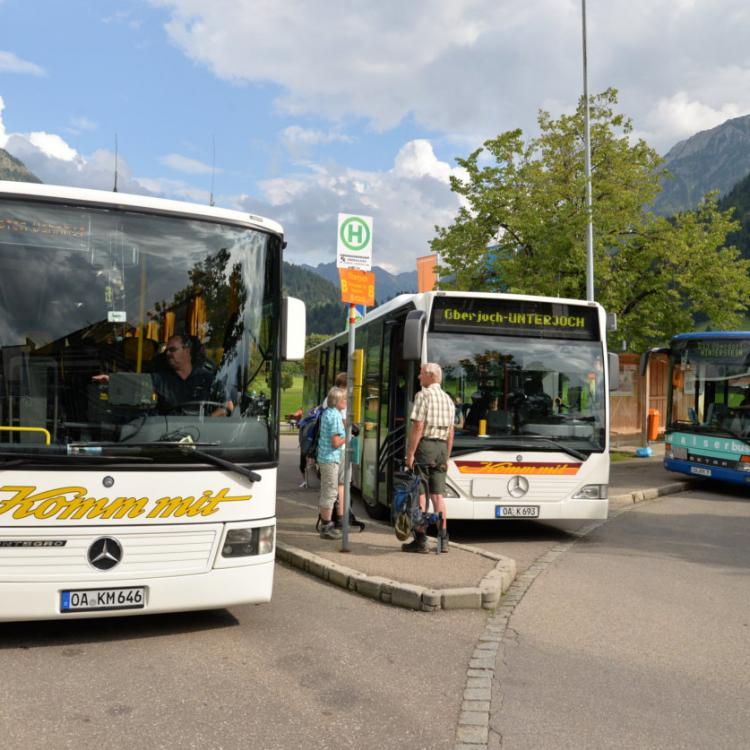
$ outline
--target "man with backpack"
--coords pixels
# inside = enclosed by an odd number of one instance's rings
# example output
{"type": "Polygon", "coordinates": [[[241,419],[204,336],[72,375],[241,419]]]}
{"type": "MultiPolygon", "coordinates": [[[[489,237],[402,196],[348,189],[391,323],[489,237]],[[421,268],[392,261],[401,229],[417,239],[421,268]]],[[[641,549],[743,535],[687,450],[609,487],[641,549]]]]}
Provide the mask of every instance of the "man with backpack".
{"type": "MultiPolygon", "coordinates": [[[[415,396],[411,419],[411,429],[406,457],[406,465],[409,470],[415,466],[428,482],[431,501],[435,512],[442,513],[442,526],[438,531],[442,552],[448,552],[448,541],[446,508],[444,498],[448,460],[452,450],[454,434],[455,404],[452,397],[441,388],[442,369],[438,363],[426,363],[421,366],[419,377],[421,389],[415,396]]],[[[415,540],[401,546],[404,552],[428,553],[426,529],[415,529],[415,540]]],[[[427,498],[421,494],[419,503],[422,510],[426,510],[427,498]]]]}

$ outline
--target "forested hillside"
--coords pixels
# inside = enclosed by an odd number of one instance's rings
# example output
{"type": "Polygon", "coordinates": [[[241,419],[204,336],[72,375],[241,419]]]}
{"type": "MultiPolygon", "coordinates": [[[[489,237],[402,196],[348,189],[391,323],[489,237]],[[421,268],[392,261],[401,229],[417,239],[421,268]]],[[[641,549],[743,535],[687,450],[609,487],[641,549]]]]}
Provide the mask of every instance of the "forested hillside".
{"type": "Polygon", "coordinates": [[[343,331],[345,326],[347,308],[340,300],[339,290],[337,286],[313,272],[299,266],[283,262],[284,290],[288,295],[302,299],[306,303],[307,321],[307,333],[334,334],[343,331]]]}
{"type": "Polygon", "coordinates": [[[719,201],[719,209],[725,210],[731,207],[735,207],[735,219],[741,223],[740,230],[727,236],[727,244],[733,244],[741,250],[743,257],[750,258],[750,174],[734,186],[732,190],[719,201]]]}
{"type": "Polygon", "coordinates": [[[726,195],[750,170],[750,115],[728,120],[720,125],[706,131],[702,131],[675,145],[666,155],[664,165],[672,177],[662,180],[662,191],[654,202],[654,210],[658,213],[667,216],[696,207],[706,193],[717,189],[720,195],[726,195]]]}

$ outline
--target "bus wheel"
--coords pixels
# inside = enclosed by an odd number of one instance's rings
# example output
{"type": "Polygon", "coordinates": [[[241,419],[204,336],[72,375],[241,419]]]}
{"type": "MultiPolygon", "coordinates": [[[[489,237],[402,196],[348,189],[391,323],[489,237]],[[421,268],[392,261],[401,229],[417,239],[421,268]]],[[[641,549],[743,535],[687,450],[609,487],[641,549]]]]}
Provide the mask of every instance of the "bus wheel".
{"type": "Polygon", "coordinates": [[[363,494],[361,497],[367,513],[372,518],[378,520],[389,520],[390,516],[390,509],[379,502],[374,498],[368,498],[363,494]]]}

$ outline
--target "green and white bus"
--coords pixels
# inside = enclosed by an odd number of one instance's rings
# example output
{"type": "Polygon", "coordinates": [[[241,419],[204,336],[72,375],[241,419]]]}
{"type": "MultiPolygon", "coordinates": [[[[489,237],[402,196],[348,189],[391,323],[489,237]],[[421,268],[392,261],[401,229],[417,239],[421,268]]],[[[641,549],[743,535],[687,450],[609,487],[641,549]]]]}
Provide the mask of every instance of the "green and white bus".
{"type": "MultiPolygon", "coordinates": [[[[449,519],[514,519],[567,520],[607,518],[608,505],[609,445],[608,388],[617,386],[618,367],[611,369],[606,344],[606,313],[599,304],[576,300],[486,293],[434,292],[402,295],[375,309],[355,326],[353,421],[360,425],[360,462],[353,467],[353,481],[372,517],[388,518],[393,472],[402,465],[420,363],[437,362],[443,369],[443,387],[456,401],[455,438],[448,472],[446,502],[449,519]]],[[[305,359],[304,405],[309,409],[322,401],[337,372],[347,370],[347,333],[340,334],[307,351],[305,359]]]]}
{"type": "Polygon", "coordinates": [[[670,471],[743,485],[750,483],[750,331],[711,331],[678,334],[672,339],[668,349],[658,349],[651,352],[668,353],[670,372],[667,412],[667,423],[664,466],[670,471]]]}

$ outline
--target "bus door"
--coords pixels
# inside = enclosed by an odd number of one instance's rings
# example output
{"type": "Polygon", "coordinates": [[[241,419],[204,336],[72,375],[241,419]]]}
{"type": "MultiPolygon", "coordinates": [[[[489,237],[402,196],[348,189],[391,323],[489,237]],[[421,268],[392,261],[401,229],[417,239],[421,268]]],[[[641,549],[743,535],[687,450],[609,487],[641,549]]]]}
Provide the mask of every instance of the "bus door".
{"type": "Polygon", "coordinates": [[[378,459],[379,467],[378,476],[379,480],[378,495],[379,502],[389,505],[393,487],[393,472],[401,467],[406,449],[406,433],[409,406],[414,389],[409,387],[413,379],[414,363],[405,361],[402,357],[403,346],[404,316],[386,323],[384,332],[382,373],[383,383],[387,385],[387,397],[382,398],[380,423],[381,427],[381,439],[378,459]]]}

